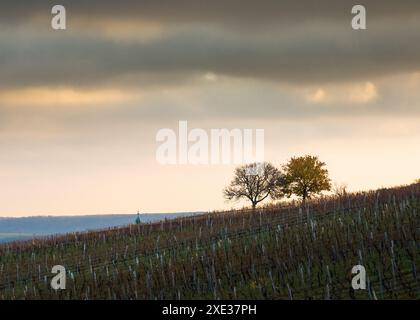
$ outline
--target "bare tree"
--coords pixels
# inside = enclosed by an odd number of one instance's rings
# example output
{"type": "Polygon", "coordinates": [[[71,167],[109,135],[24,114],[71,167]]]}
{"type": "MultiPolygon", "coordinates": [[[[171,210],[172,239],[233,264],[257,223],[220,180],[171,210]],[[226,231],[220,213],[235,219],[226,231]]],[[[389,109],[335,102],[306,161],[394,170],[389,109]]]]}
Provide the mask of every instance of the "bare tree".
{"type": "Polygon", "coordinates": [[[266,162],[264,163],[254,163],[241,166],[235,169],[234,177],[229,186],[224,189],[224,195],[227,200],[238,200],[244,198],[249,200],[252,204],[252,208],[256,207],[258,203],[268,198],[277,199],[281,197],[282,195],[280,188],[282,177],[281,172],[271,164],[266,162]]]}

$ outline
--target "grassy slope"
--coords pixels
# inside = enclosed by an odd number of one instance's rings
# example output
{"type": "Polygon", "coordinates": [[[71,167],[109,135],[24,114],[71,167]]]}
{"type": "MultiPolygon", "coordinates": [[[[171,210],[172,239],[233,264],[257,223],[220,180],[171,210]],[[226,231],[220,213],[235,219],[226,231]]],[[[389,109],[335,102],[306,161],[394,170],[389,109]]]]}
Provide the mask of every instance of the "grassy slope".
{"type": "Polygon", "coordinates": [[[208,214],[203,216],[97,232],[73,234],[36,241],[21,242],[0,246],[0,299],[58,299],[143,299],[238,298],[261,299],[273,298],[298,299],[345,299],[420,298],[420,280],[417,272],[420,262],[419,240],[420,212],[420,184],[412,186],[351,195],[338,199],[323,199],[309,204],[307,208],[292,207],[270,207],[255,211],[240,211],[208,214]],[[65,265],[68,273],[66,290],[56,292],[50,289],[51,267],[57,264],[65,265]],[[357,264],[363,264],[367,270],[368,290],[356,291],[351,289],[351,268],[357,264]]]}

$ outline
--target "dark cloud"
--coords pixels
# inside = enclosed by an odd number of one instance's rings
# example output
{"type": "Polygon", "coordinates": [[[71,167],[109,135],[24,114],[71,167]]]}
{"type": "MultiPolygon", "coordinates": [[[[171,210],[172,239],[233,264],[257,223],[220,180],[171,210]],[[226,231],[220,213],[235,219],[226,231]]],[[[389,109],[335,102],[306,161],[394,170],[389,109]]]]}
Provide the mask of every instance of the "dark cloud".
{"type": "Polygon", "coordinates": [[[352,1],[327,0],[323,1],[234,0],[214,1],[203,0],[133,1],[89,1],[83,0],[59,1],[67,7],[69,29],[60,33],[49,28],[49,12],[55,1],[39,1],[3,0],[0,5],[0,24],[7,27],[0,32],[0,87],[44,85],[93,86],[104,85],[148,85],[188,81],[207,71],[232,77],[251,78],[299,84],[364,80],[389,74],[420,70],[420,0],[399,1],[369,0],[362,1],[368,7],[368,31],[355,31],[350,28],[352,1]],[[107,20],[137,18],[175,26],[163,28],[162,34],[154,38],[140,41],[114,38],[95,29],[72,28],[72,17],[92,22],[101,18],[107,20]],[[40,29],[31,27],[44,22],[46,26],[40,29]],[[45,20],[38,18],[44,14],[45,20]]]}
{"type": "Polygon", "coordinates": [[[154,83],[179,82],[209,72],[233,77],[252,78],[298,84],[321,83],[341,81],[364,80],[389,74],[420,70],[420,21],[397,25],[373,25],[366,31],[356,32],[345,26],[336,26],[328,24],[316,24],[309,28],[277,33],[273,31],[261,35],[255,34],[239,34],[235,32],[226,32],[222,29],[206,28],[191,29],[168,33],[149,41],[119,41],[103,36],[73,32],[64,33],[56,32],[0,32],[0,42],[2,46],[0,53],[0,87],[13,86],[48,85],[95,86],[121,81],[121,85],[150,85],[154,83]]]}
{"type": "MultiPolygon", "coordinates": [[[[71,15],[83,16],[92,19],[96,17],[121,18],[133,17],[179,23],[184,22],[220,23],[225,24],[260,24],[289,22],[298,22],[309,19],[346,19],[352,6],[356,4],[354,0],[329,0],[307,1],[283,0],[216,0],[212,1],[206,0],[110,0],[60,0],[59,4],[65,5],[71,15]]],[[[51,7],[58,1],[44,0],[33,1],[17,0],[1,0],[0,19],[10,21],[19,22],[31,16],[49,14],[51,7]]],[[[366,5],[372,17],[405,16],[420,13],[420,2],[416,0],[397,1],[393,0],[365,0],[360,3],[366,5]]]]}

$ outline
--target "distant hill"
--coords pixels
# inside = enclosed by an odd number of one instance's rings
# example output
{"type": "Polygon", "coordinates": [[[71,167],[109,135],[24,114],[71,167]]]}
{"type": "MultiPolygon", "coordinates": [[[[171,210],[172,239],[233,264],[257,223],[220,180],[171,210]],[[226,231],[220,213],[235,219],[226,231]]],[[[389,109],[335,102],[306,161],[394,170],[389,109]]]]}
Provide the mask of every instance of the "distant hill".
{"type": "MultiPolygon", "coordinates": [[[[42,236],[92,230],[108,228],[112,227],[123,226],[134,223],[137,215],[135,214],[112,214],[108,215],[95,215],[73,216],[39,216],[16,218],[0,218],[0,243],[10,241],[27,239],[36,236],[42,236]]],[[[157,221],[196,214],[198,212],[183,212],[179,213],[145,214],[140,215],[141,221],[145,223],[157,221]]]]}

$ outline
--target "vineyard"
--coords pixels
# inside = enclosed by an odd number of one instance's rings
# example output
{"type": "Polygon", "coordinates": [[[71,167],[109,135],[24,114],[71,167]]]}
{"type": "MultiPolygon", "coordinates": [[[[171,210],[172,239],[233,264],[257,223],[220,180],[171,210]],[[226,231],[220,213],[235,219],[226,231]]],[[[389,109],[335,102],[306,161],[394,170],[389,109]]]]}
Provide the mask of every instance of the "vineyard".
{"type": "Polygon", "coordinates": [[[270,206],[258,209],[217,212],[165,221],[92,232],[77,233],[0,245],[0,299],[420,299],[420,278],[418,271],[420,264],[420,183],[409,186],[312,200],[301,206],[297,204],[270,206]],[[53,265],[63,265],[66,269],[66,290],[53,290],[50,285],[53,265]],[[351,281],[353,276],[351,272],[353,265],[363,265],[366,270],[366,290],[352,290],[351,281]]]}

